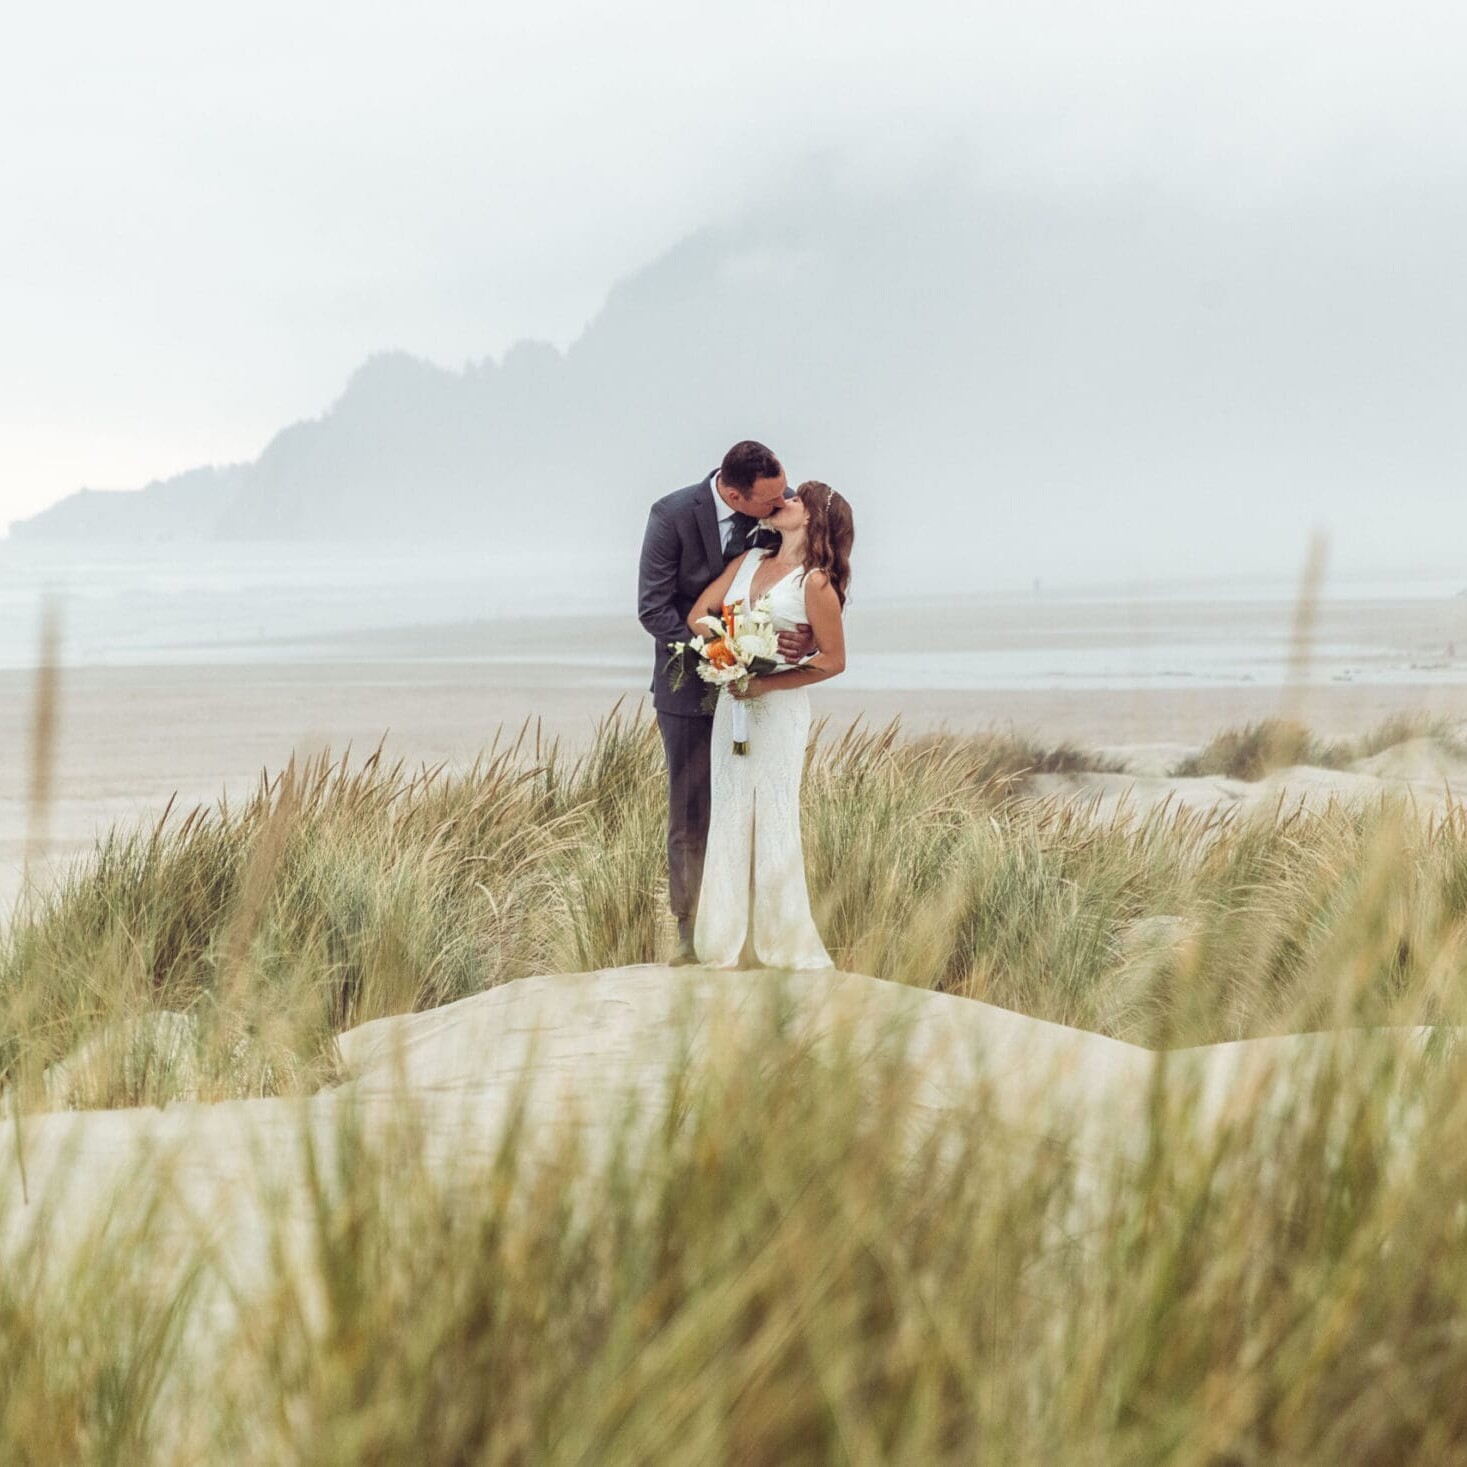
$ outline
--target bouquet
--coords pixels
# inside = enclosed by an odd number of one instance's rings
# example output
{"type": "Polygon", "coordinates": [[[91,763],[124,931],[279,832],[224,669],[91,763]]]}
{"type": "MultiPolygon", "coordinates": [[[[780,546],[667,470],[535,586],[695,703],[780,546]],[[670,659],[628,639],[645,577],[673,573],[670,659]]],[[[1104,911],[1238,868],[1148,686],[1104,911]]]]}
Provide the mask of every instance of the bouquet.
{"type": "MultiPolygon", "coordinates": [[[[697,623],[707,628],[707,634],[693,637],[690,641],[669,644],[675,661],[674,686],[680,686],[691,654],[698,676],[710,686],[710,697],[714,703],[723,689],[744,691],[754,675],[772,672],[778,668],[779,648],[767,595],[749,609],[742,599],[722,605],[722,617],[704,616],[697,623]]],[[[749,749],[748,710],[742,699],[735,698],[732,708],[733,753],[746,756],[749,749]]]]}

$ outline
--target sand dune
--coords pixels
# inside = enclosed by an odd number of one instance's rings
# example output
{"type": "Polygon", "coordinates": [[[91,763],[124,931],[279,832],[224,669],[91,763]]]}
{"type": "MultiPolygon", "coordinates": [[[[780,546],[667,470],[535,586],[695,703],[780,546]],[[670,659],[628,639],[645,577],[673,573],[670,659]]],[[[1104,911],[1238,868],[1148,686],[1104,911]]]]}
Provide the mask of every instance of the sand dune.
{"type": "MultiPolygon", "coordinates": [[[[1030,784],[1036,798],[1088,804],[1098,821],[1142,817],[1159,808],[1196,811],[1227,810],[1242,814],[1320,810],[1332,802],[1355,803],[1396,796],[1405,800],[1423,816],[1440,815],[1467,796],[1467,758],[1437,738],[1415,738],[1339,770],[1297,765],[1275,770],[1255,782],[1218,776],[1183,777],[1159,772],[1154,745],[1133,752],[1122,746],[1106,751],[1125,760],[1133,773],[1038,774],[1030,784]]],[[[1181,746],[1161,746],[1173,753],[1172,768],[1181,746]]]]}

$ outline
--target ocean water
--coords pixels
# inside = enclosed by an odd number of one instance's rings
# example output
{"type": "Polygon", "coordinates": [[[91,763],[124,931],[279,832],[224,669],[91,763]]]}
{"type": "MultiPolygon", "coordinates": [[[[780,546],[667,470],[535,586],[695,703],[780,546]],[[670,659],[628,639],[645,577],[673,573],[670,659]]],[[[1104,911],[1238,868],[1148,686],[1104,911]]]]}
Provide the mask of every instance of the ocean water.
{"type": "MultiPolygon", "coordinates": [[[[567,614],[594,618],[613,633],[593,640],[565,636],[542,650],[468,654],[420,637],[418,661],[459,660],[564,668],[566,681],[618,689],[641,685],[651,660],[634,618],[635,558],[493,549],[335,551],[266,544],[110,549],[24,546],[0,539],[0,670],[35,667],[43,603],[52,598],[60,614],[62,664],[74,667],[372,658],[370,639],[344,650],[332,638],[366,630],[567,614]]],[[[1080,689],[1284,684],[1290,677],[1293,583],[1261,581],[1143,587],[1102,585],[955,599],[938,587],[888,577],[885,585],[864,584],[852,610],[847,689],[1080,689]],[[905,645],[891,631],[905,620],[927,628],[905,645]],[[934,606],[959,608],[932,630],[934,606]]],[[[1307,680],[1467,685],[1467,604],[1461,580],[1421,577],[1339,582],[1325,585],[1319,638],[1312,647],[1307,680]]]]}
{"type": "Polygon", "coordinates": [[[323,554],[318,548],[244,543],[212,546],[113,548],[35,547],[0,541],[0,668],[27,668],[36,665],[44,601],[51,599],[59,612],[62,663],[70,666],[244,660],[298,656],[274,644],[283,639],[313,639],[378,627],[432,625],[572,607],[591,609],[611,593],[625,601],[628,588],[614,585],[610,566],[591,557],[539,556],[524,551],[400,552],[379,548],[323,554]]]}

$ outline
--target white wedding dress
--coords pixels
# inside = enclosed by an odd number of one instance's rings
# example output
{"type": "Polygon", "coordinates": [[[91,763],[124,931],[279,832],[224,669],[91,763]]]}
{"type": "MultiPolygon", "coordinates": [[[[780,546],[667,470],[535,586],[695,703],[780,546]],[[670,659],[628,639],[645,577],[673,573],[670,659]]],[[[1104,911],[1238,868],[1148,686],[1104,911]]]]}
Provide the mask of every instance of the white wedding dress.
{"type": "MultiPolygon", "coordinates": [[[[738,968],[747,935],[757,960],[769,967],[801,971],[834,967],[812,919],[808,896],[800,826],[800,793],[811,714],[805,688],[771,691],[747,701],[749,753],[735,756],[731,728],[732,695],[721,693],[716,706],[711,747],[711,817],[693,941],[699,961],[712,967],[738,968]]],[[[775,630],[789,630],[807,621],[802,570],[794,571],[768,590],[775,630]]],[[[746,554],[725,600],[746,599],[761,552],[746,554]]]]}

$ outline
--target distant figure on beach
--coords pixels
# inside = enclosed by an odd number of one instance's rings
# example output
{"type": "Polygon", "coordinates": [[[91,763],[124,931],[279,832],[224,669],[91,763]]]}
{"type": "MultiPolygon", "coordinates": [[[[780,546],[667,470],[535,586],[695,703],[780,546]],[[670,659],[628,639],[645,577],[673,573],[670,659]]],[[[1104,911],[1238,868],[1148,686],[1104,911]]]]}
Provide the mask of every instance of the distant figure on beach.
{"type": "Polygon", "coordinates": [[[639,620],[655,642],[652,692],[667,763],[669,901],[679,929],[673,963],[735,967],[752,958],[771,967],[821,968],[832,966],[810,915],[799,823],[799,795],[810,716],[806,687],[839,674],[845,667],[843,614],[854,526],[845,498],[814,480],[790,490],[780,460],[762,443],[736,443],[708,476],[655,502],[649,514],[639,572],[639,620]],[[710,688],[695,676],[675,677],[669,648],[700,629],[698,619],[738,600],[754,607],[766,597],[779,638],[779,668],[752,679],[742,699],[750,729],[747,754],[735,754],[731,730],[733,693],[724,691],[710,708],[710,688]]]}

